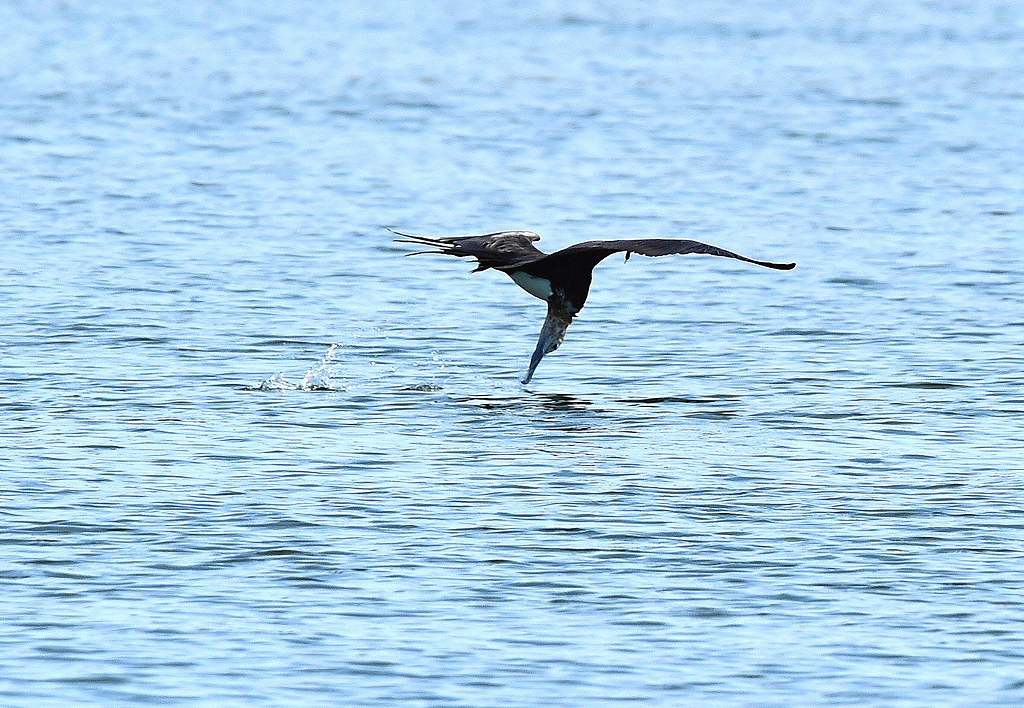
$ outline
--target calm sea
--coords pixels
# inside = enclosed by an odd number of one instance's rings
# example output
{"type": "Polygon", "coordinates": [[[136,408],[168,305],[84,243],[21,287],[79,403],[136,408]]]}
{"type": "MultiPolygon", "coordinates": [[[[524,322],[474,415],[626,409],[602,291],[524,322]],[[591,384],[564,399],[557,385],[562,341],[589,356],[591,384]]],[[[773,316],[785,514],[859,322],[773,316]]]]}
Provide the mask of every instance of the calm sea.
{"type": "Polygon", "coordinates": [[[485,2],[4,2],[0,14],[0,705],[585,705],[1022,705],[1024,697],[1024,4],[1003,1],[485,2]],[[471,263],[438,257],[405,258],[383,225],[432,235],[532,228],[549,250],[594,238],[689,237],[799,268],[786,274],[713,257],[610,259],[599,267],[586,309],[528,388],[520,384],[545,308],[499,273],[469,274],[471,263]]]}

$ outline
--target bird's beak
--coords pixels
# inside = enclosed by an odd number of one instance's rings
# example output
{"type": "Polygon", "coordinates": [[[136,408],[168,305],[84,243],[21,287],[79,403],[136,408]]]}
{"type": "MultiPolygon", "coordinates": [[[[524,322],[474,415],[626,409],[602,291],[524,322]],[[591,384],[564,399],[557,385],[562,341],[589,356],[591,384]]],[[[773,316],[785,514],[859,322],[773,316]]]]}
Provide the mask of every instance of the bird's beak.
{"type": "Polygon", "coordinates": [[[547,353],[543,348],[548,344],[548,340],[542,335],[534,352],[526,375],[522,380],[522,384],[528,384],[531,380],[534,374],[534,372],[544,355],[547,353]]]}
{"type": "Polygon", "coordinates": [[[541,330],[536,348],[534,352],[526,375],[522,381],[523,385],[529,383],[537,367],[544,356],[558,348],[564,339],[566,329],[571,322],[571,316],[563,311],[558,311],[549,304],[548,313],[541,330]]]}

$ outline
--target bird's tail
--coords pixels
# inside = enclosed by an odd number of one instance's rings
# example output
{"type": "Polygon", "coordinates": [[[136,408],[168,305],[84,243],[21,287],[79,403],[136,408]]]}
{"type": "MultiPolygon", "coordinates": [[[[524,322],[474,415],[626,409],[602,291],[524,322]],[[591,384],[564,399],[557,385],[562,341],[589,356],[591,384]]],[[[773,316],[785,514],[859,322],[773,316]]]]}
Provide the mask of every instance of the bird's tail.
{"type": "Polygon", "coordinates": [[[429,246],[432,250],[419,251],[406,254],[408,256],[439,253],[447,255],[458,255],[449,251],[457,244],[461,237],[431,237],[412,234],[398,231],[389,227],[384,227],[391,233],[402,238],[395,239],[395,243],[406,243],[423,246],[429,246]]]}

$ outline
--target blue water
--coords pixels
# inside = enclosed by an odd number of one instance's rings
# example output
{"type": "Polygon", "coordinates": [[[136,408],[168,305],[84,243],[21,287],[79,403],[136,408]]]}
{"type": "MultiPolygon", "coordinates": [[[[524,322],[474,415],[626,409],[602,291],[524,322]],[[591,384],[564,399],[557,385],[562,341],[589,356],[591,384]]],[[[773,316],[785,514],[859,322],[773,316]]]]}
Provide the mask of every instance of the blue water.
{"type": "Polygon", "coordinates": [[[1024,270],[1019,251],[1024,227],[1024,6],[1010,1],[601,3],[12,2],[0,4],[0,697],[2,705],[795,705],[1021,705],[1024,697],[1024,270]],[[532,228],[549,250],[593,238],[690,237],[799,268],[783,273],[709,257],[610,259],[599,267],[589,303],[527,389],[520,385],[545,308],[501,275],[441,257],[406,258],[382,225],[435,234],[532,228]]]}

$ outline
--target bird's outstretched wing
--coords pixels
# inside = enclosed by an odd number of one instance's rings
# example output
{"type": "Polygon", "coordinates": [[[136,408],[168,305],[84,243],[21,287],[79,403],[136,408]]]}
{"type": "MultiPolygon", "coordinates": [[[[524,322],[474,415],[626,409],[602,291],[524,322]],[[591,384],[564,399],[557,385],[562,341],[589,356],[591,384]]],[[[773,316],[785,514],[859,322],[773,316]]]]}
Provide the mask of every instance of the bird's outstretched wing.
{"type": "Polygon", "coordinates": [[[417,255],[429,253],[436,253],[459,257],[473,257],[478,262],[474,272],[492,268],[500,268],[533,260],[545,256],[543,252],[532,245],[541,238],[538,234],[530,231],[507,231],[476,235],[456,236],[422,236],[401,232],[388,228],[393,234],[402,237],[395,242],[429,246],[431,250],[419,251],[406,255],[417,255]]]}
{"type": "Polygon", "coordinates": [[[789,270],[795,267],[796,263],[777,263],[753,259],[710,244],[684,239],[624,239],[618,240],[590,241],[577,244],[553,253],[548,257],[553,259],[563,256],[571,257],[589,253],[602,253],[606,256],[618,252],[625,252],[628,259],[632,252],[651,257],[679,254],[703,254],[730,258],[779,270],[789,270]]]}

